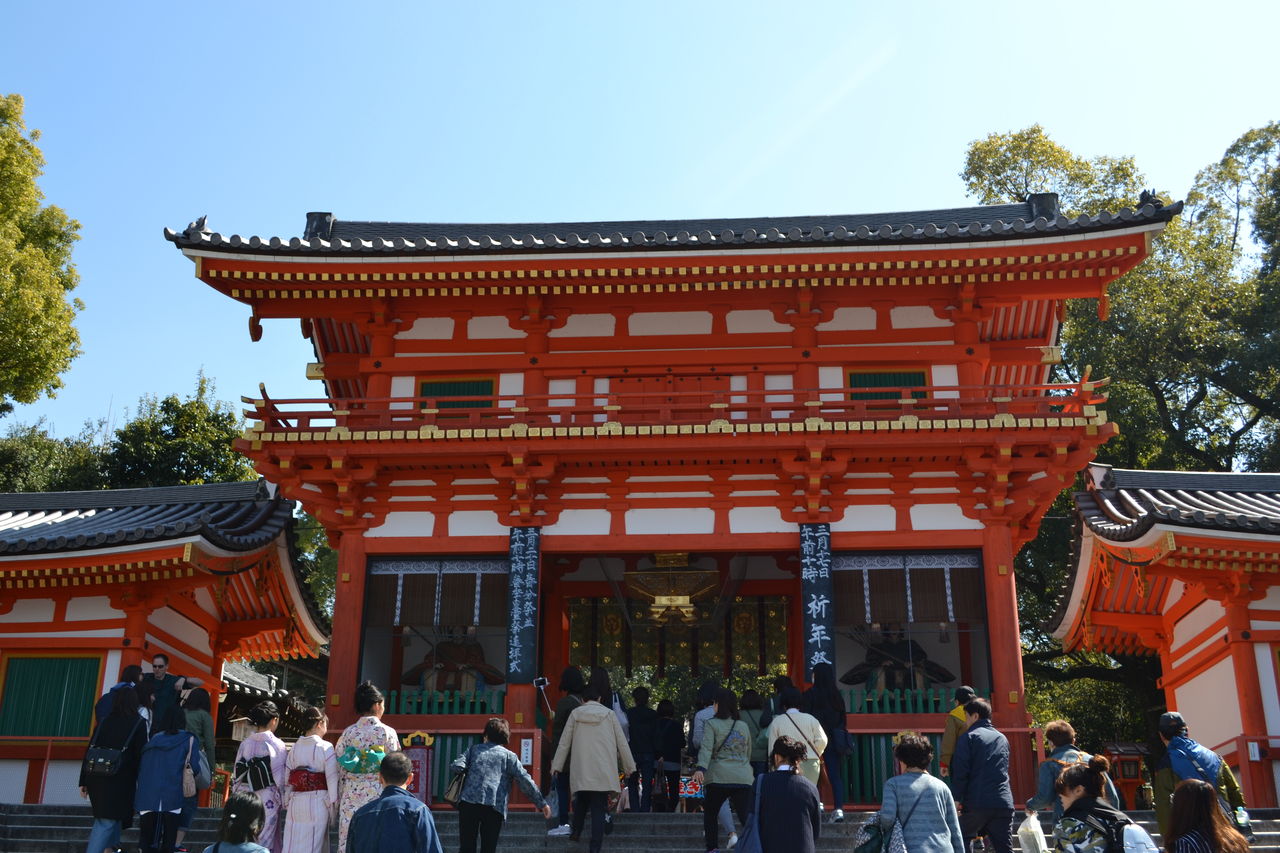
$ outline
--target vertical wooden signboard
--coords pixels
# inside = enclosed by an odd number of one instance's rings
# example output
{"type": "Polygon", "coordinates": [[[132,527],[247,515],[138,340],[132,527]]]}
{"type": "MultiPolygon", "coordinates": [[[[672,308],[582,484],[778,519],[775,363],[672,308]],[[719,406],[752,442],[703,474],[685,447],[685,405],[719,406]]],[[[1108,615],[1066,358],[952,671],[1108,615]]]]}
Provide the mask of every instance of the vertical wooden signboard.
{"type": "Polygon", "coordinates": [[[538,593],[538,575],[540,552],[540,527],[514,527],[510,529],[509,548],[510,573],[509,588],[510,625],[508,632],[507,678],[508,684],[529,684],[535,678],[538,593]]]}
{"type": "Polygon", "coordinates": [[[834,664],[835,639],[833,633],[833,584],[831,570],[830,527],[825,523],[809,523],[800,525],[801,541],[801,594],[804,613],[805,680],[812,681],[813,666],[820,663],[834,664]]]}

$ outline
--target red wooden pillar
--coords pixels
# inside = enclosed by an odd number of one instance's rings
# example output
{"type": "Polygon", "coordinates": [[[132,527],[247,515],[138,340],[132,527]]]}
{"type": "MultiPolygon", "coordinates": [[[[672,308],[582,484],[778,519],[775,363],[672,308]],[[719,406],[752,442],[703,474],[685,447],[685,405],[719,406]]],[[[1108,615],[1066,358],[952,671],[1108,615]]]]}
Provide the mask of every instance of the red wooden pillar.
{"type": "Polygon", "coordinates": [[[353,698],[359,672],[363,607],[365,591],[365,544],[359,528],[348,528],[341,532],[338,547],[337,576],[328,679],[329,711],[332,728],[343,728],[356,720],[353,698]]]}
{"type": "Polygon", "coordinates": [[[1015,801],[1022,802],[1034,793],[1036,768],[1031,740],[1028,731],[1029,718],[1025,708],[1024,684],[1011,533],[1009,524],[996,520],[987,522],[983,535],[983,563],[987,611],[987,629],[992,685],[993,722],[997,729],[1005,730],[1011,749],[1009,770],[1015,801]]]}
{"type": "MultiPolygon", "coordinates": [[[[1224,602],[1228,633],[1227,637],[1234,673],[1242,727],[1243,737],[1262,737],[1268,734],[1261,699],[1262,695],[1254,643],[1250,638],[1252,628],[1247,599],[1231,598],[1224,602]]],[[[1247,751],[1242,751],[1238,758],[1246,801],[1250,807],[1274,807],[1277,801],[1273,774],[1270,769],[1270,762],[1250,761],[1247,751]]]]}

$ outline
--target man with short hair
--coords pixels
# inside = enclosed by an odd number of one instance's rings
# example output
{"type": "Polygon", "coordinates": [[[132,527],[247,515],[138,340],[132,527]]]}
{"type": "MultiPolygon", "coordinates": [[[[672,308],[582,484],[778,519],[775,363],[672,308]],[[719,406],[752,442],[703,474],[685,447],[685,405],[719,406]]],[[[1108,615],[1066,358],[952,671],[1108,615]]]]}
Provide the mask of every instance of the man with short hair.
{"type": "Polygon", "coordinates": [[[180,692],[200,686],[204,683],[200,678],[188,676],[176,676],[169,671],[169,657],[163,653],[156,653],[152,659],[152,672],[144,676],[144,680],[153,681],[154,706],[152,710],[154,721],[163,719],[168,708],[179,705],[180,692]]]}
{"type": "Polygon", "coordinates": [[[952,758],[954,754],[957,741],[967,728],[966,716],[964,710],[965,704],[976,697],[976,693],[972,687],[966,686],[957,687],[953,694],[954,706],[947,716],[939,753],[940,776],[948,777],[952,758]]]}
{"type": "Polygon", "coordinates": [[[394,752],[387,755],[380,764],[379,776],[384,788],[379,798],[359,808],[352,817],[348,832],[347,853],[443,853],[443,848],[429,810],[424,803],[409,793],[406,787],[412,777],[413,767],[411,759],[404,752],[394,752]]]}
{"type": "Polygon", "coordinates": [[[1008,775],[1009,745],[1004,735],[995,729],[990,720],[992,712],[990,703],[981,698],[974,698],[964,705],[967,729],[958,739],[951,767],[952,792],[957,805],[961,808],[960,829],[967,848],[975,837],[987,836],[995,853],[1010,853],[1014,806],[1008,775]]]}
{"type": "MultiPolygon", "coordinates": [[[[1059,719],[1049,722],[1044,728],[1044,737],[1053,746],[1050,755],[1039,765],[1037,792],[1026,804],[1026,813],[1029,817],[1039,811],[1052,809],[1055,822],[1063,816],[1063,806],[1056,790],[1057,779],[1065,768],[1074,764],[1087,764],[1092,756],[1075,745],[1075,731],[1068,721],[1059,719]]],[[[1105,801],[1115,809],[1120,810],[1119,796],[1109,774],[1103,774],[1105,801]]]]}
{"type": "Polygon", "coordinates": [[[1199,779],[1212,785],[1217,792],[1221,802],[1225,803],[1228,821],[1235,826],[1234,809],[1246,806],[1238,781],[1230,767],[1222,757],[1190,738],[1186,722],[1179,712],[1166,712],[1158,720],[1157,731],[1166,748],[1165,755],[1156,762],[1153,777],[1153,806],[1161,835],[1167,837],[1171,818],[1171,797],[1178,783],[1186,779],[1199,779]]]}

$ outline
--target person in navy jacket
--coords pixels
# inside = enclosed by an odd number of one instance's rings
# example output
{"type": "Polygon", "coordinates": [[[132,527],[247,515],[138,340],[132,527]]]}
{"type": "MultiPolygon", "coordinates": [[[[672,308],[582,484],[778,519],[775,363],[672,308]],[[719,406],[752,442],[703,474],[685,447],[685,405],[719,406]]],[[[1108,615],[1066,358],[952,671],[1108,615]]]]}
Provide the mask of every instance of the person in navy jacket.
{"type": "Polygon", "coordinates": [[[140,815],[140,847],[144,853],[171,853],[174,847],[184,801],[183,786],[183,770],[189,760],[196,777],[206,774],[204,753],[195,735],[184,730],[185,717],[181,707],[171,706],[155,723],[155,733],[143,747],[133,804],[140,815]]]}
{"type": "Polygon", "coordinates": [[[429,810],[425,804],[407,791],[406,787],[412,775],[412,761],[402,752],[395,752],[385,756],[378,772],[385,789],[377,799],[359,808],[352,818],[348,833],[346,853],[443,853],[442,845],[429,810]]]}
{"type": "Polygon", "coordinates": [[[1014,806],[1009,780],[1009,744],[1004,735],[995,729],[990,720],[992,711],[989,701],[975,697],[964,706],[968,727],[958,740],[951,764],[952,793],[961,810],[960,827],[966,848],[977,836],[987,836],[996,853],[1010,853],[1014,806]]]}

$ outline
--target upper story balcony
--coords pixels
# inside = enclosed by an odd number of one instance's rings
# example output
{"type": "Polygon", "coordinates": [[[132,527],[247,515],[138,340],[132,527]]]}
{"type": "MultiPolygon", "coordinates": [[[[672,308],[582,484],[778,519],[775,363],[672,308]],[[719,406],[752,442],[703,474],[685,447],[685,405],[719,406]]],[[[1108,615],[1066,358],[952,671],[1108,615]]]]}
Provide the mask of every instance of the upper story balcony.
{"type": "Polygon", "coordinates": [[[919,433],[1064,430],[1095,435],[1109,424],[1098,406],[1107,398],[1098,390],[1106,381],[1069,384],[880,388],[868,391],[829,388],[533,395],[490,395],[340,399],[269,399],[264,390],[261,399],[244,398],[250,423],[244,439],[255,442],[464,441],[625,436],[669,436],[801,433],[919,433]]]}

